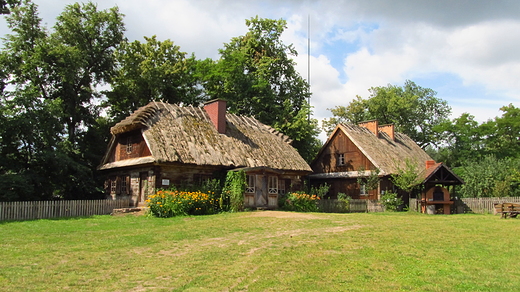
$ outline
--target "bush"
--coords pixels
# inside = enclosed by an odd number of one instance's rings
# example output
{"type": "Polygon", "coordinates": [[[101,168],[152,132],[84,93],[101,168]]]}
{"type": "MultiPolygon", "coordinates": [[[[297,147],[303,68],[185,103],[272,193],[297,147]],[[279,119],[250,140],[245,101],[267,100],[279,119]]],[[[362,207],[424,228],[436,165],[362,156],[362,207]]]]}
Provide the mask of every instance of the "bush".
{"type": "Polygon", "coordinates": [[[383,206],[384,206],[386,211],[396,211],[399,206],[403,204],[403,200],[401,198],[400,199],[396,193],[388,192],[381,196],[381,200],[380,201],[383,206]]]}
{"type": "Polygon", "coordinates": [[[220,208],[225,211],[238,212],[244,210],[244,194],[246,187],[246,175],[244,171],[229,171],[226,176],[225,184],[220,201],[220,208]]]}
{"type": "Polygon", "coordinates": [[[167,217],[193,215],[203,215],[216,213],[214,207],[218,202],[211,196],[214,194],[203,193],[199,191],[193,192],[189,192],[174,190],[159,190],[146,201],[150,210],[150,214],[157,217],[167,217]]]}
{"type": "Polygon", "coordinates": [[[290,193],[287,197],[284,205],[285,209],[292,211],[303,212],[318,212],[319,210],[318,204],[320,199],[317,195],[311,195],[303,193],[290,193]]]}
{"type": "Polygon", "coordinates": [[[339,202],[342,202],[344,205],[344,210],[345,212],[349,212],[350,210],[350,202],[352,198],[344,193],[338,193],[337,197],[339,202]]]}

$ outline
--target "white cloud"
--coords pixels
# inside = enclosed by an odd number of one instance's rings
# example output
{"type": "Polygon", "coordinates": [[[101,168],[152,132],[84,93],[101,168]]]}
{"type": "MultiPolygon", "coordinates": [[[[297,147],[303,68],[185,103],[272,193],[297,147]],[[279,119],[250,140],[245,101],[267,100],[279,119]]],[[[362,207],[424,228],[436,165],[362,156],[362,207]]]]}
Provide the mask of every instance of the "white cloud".
{"type": "MultiPolygon", "coordinates": [[[[285,43],[293,43],[300,54],[296,59],[301,76],[307,77],[307,27],[309,15],[311,19],[311,63],[312,103],[316,118],[329,117],[330,113],[325,109],[340,105],[345,105],[357,95],[368,96],[368,88],[375,86],[384,86],[390,83],[400,85],[407,79],[422,79],[438,85],[437,75],[452,75],[458,81],[440,86],[439,98],[448,98],[455,112],[470,112],[482,120],[497,114],[498,108],[511,102],[520,107],[520,82],[516,81],[520,73],[520,56],[517,52],[520,45],[520,14],[520,1],[474,1],[430,0],[421,1],[351,0],[292,1],[288,0],[246,1],[222,0],[152,0],[148,1],[128,0],[109,0],[98,3],[100,10],[119,4],[120,11],[126,15],[125,20],[128,38],[142,40],[143,36],[157,35],[159,39],[170,39],[184,51],[199,58],[218,58],[218,50],[233,37],[246,33],[245,19],[258,15],[265,18],[283,18],[288,20],[288,28],[283,37],[285,43]],[[479,88],[482,92],[475,92],[469,101],[467,89],[471,87],[479,88]],[[479,107],[486,99],[493,99],[490,104],[479,107]]],[[[53,26],[57,15],[62,12],[65,5],[77,2],[72,0],[33,0],[39,5],[43,22],[53,26]]],[[[0,26],[0,34],[4,35],[8,30],[3,22],[0,26]]]]}

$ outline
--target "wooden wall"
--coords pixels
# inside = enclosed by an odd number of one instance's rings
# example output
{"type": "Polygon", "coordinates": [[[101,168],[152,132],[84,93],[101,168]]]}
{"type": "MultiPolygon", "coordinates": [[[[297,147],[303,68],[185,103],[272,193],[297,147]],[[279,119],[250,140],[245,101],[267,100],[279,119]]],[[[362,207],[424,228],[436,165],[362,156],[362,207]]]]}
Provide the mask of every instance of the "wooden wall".
{"type": "Polygon", "coordinates": [[[144,139],[140,130],[136,130],[130,132],[121,134],[117,138],[117,142],[114,149],[113,149],[108,162],[113,162],[132,158],[136,158],[150,156],[151,153],[144,139]]]}
{"type": "Polygon", "coordinates": [[[369,170],[375,168],[371,162],[366,157],[348,137],[342,131],[337,131],[328,145],[320,154],[312,164],[311,167],[315,173],[345,172],[348,171],[357,171],[361,169],[369,170]],[[340,154],[344,154],[345,161],[344,165],[338,165],[338,159],[340,154]]]}

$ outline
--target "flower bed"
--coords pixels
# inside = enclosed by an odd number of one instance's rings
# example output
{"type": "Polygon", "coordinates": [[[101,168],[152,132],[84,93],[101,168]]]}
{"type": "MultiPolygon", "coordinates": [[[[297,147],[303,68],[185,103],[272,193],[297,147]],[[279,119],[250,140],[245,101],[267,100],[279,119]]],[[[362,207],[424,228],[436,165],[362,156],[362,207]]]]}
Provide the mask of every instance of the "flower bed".
{"type": "Polygon", "coordinates": [[[172,190],[159,190],[154,195],[150,196],[147,202],[150,212],[153,216],[160,217],[187,216],[185,215],[203,215],[215,213],[215,205],[218,205],[218,201],[211,196],[214,194],[203,193],[199,191],[191,192],[172,190]]]}
{"type": "Polygon", "coordinates": [[[287,209],[291,211],[304,212],[318,212],[319,210],[318,204],[320,199],[317,195],[311,195],[303,193],[290,193],[287,197],[284,205],[286,210],[287,209]]]}

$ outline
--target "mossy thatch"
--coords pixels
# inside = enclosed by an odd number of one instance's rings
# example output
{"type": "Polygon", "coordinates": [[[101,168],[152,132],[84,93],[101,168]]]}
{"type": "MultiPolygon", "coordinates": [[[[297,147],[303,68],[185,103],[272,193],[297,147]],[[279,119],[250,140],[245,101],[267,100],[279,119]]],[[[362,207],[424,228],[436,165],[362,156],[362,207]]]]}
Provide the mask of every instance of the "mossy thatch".
{"type": "MultiPolygon", "coordinates": [[[[282,170],[301,171],[305,173],[311,172],[310,167],[290,144],[291,140],[286,136],[250,117],[245,117],[226,113],[226,133],[220,135],[204,109],[190,106],[186,107],[160,102],[152,102],[139,109],[111,129],[113,143],[118,135],[133,130],[140,129],[153,157],[154,163],[177,163],[201,165],[224,166],[229,168],[246,167],[265,167],[282,170]]],[[[118,167],[117,163],[109,163],[106,156],[100,169],[118,167]]]]}

